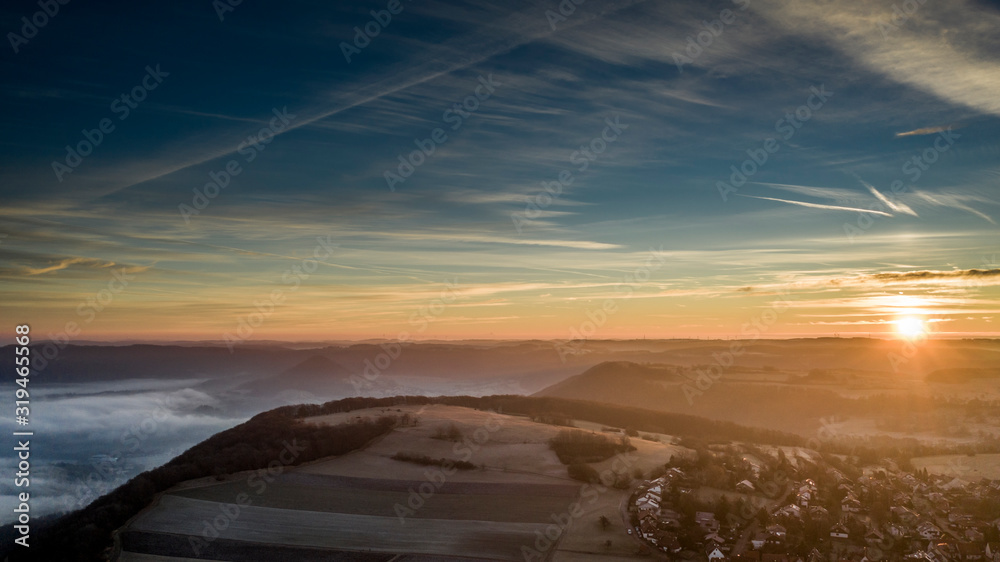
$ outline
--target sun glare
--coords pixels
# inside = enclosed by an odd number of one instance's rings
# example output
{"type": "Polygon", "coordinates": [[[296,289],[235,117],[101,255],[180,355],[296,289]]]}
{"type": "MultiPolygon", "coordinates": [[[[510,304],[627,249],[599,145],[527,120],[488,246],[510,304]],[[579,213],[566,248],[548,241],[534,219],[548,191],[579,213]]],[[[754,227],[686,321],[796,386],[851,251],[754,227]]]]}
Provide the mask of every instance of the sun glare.
{"type": "Polygon", "coordinates": [[[903,337],[910,339],[918,338],[926,334],[926,328],[925,323],[922,319],[915,317],[906,317],[896,320],[896,331],[903,337]]]}

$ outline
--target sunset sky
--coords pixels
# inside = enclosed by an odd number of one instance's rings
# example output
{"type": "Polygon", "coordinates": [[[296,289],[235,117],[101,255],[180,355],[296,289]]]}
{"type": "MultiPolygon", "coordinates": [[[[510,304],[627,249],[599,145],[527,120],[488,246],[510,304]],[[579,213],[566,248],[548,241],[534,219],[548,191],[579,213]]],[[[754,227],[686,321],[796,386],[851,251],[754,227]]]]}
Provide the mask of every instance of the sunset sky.
{"type": "Polygon", "coordinates": [[[71,321],[80,328],[74,340],[220,340],[261,308],[270,311],[243,341],[395,338],[403,330],[417,339],[569,338],[591,318],[601,319],[591,338],[739,337],[750,323],[772,313],[764,337],[932,332],[939,335],[1000,334],[1000,6],[987,1],[896,2],[841,1],[607,2],[541,2],[325,2],[241,3],[220,15],[210,0],[162,4],[70,2],[24,42],[11,39],[39,7],[26,1],[4,3],[2,160],[0,164],[0,304],[7,327],[29,322],[37,338],[60,333],[71,321]],[[231,176],[212,198],[195,195],[229,166],[231,176]],[[90,154],[77,159],[66,148],[95,144],[90,154]]]}

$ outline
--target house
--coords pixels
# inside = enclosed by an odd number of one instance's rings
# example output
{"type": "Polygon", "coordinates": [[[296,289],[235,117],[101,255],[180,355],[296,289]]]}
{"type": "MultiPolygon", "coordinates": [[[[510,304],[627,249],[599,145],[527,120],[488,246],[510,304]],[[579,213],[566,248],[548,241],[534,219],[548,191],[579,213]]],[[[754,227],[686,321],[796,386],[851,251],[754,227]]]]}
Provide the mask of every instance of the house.
{"type": "Polygon", "coordinates": [[[701,527],[704,532],[709,533],[713,533],[718,532],[720,525],[716,519],[714,514],[710,512],[696,512],[695,517],[695,521],[698,526],[701,527]]]}
{"type": "Polygon", "coordinates": [[[667,532],[669,533],[662,533],[660,537],[660,546],[671,553],[677,553],[681,551],[682,547],[679,542],[676,534],[667,532]]]}
{"type": "Polygon", "coordinates": [[[732,545],[727,545],[725,539],[715,533],[711,534],[707,535],[703,539],[707,547],[708,546],[716,546],[724,553],[729,553],[732,549],[732,545]]]}
{"type": "Polygon", "coordinates": [[[824,520],[829,518],[829,513],[827,509],[821,506],[812,505],[808,509],[808,514],[811,519],[816,520],[824,520]]]}
{"type": "Polygon", "coordinates": [[[648,515],[654,516],[659,513],[659,507],[656,503],[651,501],[646,498],[640,498],[636,503],[637,509],[639,516],[648,515]]]}
{"type": "Polygon", "coordinates": [[[886,533],[894,539],[902,539],[906,534],[906,530],[902,527],[896,524],[890,523],[885,523],[883,527],[886,533]]]}
{"type": "Polygon", "coordinates": [[[960,560],[967,562],[977,562],[984,559],[984,547],[982,543],[964,542],[959,542],[957,545],[960,560]]]}
{"type": "Polygon", "coordinates": [[[955,523],[961,526],[967,526],[972,524],[973,520],[972,516],[968,514],[964,514],[953,512],[954,513],[949,513],[948,518],[949,523],[955,523]]]}
{"type": "Polygon", "coordinates": [[[766,527],[766,532],[771,535],[780,538],[785,538],[787,531],[785,527],[779,524],[773,524],[766,527]]]}
{"type": "Polygon", "coordinates": [[[812,496],[810,491],[800,491],[797,495],[797,504],[803,507],[808,507],[812,496]]]}
{"type": "Polygon", "coordinates": [[[927,495],[927,499],[931,502],[936,510],[946,514],[950,512],[950,503],[946,497],[939,492],[932,492],[927,495]]]}
{"type": "Polygon", "coordinates": [[[982,543],[985,539],[984,534],[980,531],[974,528],[967,528],[964,534],[967,541],[975,543],[982,543]]]}
{"type": "Polygon", "coordinates": [[[1000,543],[988,543],[985,548],[985,559],[990,560],[993,562],[1000,562],[1000,543]]]}
{"type": "Polygon", "coordinates": [[[768,536],[765,532],[757,532],[750,540],[752,546],[754,550],[759,550],[765,546],[768,536]]]}
{"type": "Polygon", "coordinates": [[[936,543],[932,541],[928,546],[927,551],[933,558],[936,562],[957,562],[961,559],[958,548],[953,543],[944,542],[936,543]]]}
{"type": "Polygon", "coordinates": [[[967,484],[966,482],[956,477],[950,481],[941,485],[940,488],[947,491],[958,490],[964,489],[967,484]]]}
{"type": "Polygon", "coordinates": [[[647,539],[652,538],[657,531],[656,521],[650,517],[646,517],[642,519],[641,518],[639,527],[641,536],[647,539]]]}
{"type": "Polygon", "coordinates": [[[941,537],[941,530],[935,525],[927,520],[919,524],[916,529],[921,538],[928,540],[936,540],[941,537]]]}
{"type": "Polygon", "coordinates": [[[743,493],[751,493],[755,491],[753,483],[745,479],[736,484],[736,491],[743,493]]]}
{"type": "Polygon", "coordinates": [[[855,497],[853,493],[848,493],[842,501],[841,506],[841,511],[848,513],[857,513],[861,511],[861,504],[859,500],[855,497]]]}
{"type": "Polygon", "coordinates": [[[902,506],[912,506],[912,493],[900,492],[894,492],[892,499],[892,504],[902,506]]]}
{"type": "Polygon", "coordinates": [[[775,512],[774,515],[777,518],[782,518],[801,519],[801,507],[794,504],[791,504],[784,506],[775,512]]]}
{"type": "Polygon", "coordinates": [[[706,553],[707,557],[710,562],[717,561],[721,561],[726,559],[726,556],[718,546],[710,545],[706,549],[706,553]]]}
{"type": "Polygon", "coordinates": [[[865,542],[871,545],[876,545],[883,542],[885,537],[883,533],[874,527],[869,527],[864,537],[865,542]]]}
{"type": "Polygon", "coordinates": [[[837,523],[831,527],[830,534],[831,538],[842,539],[849,539],[849,532],[846,526],[840,523],[837,523]]]}
{"type": "Polygon", "coordinates": [[[896,522],[907,525],[914,525],[919,519],[918,514],[908,508],[901,506],[894,506],[889,509],[896,522]]]}

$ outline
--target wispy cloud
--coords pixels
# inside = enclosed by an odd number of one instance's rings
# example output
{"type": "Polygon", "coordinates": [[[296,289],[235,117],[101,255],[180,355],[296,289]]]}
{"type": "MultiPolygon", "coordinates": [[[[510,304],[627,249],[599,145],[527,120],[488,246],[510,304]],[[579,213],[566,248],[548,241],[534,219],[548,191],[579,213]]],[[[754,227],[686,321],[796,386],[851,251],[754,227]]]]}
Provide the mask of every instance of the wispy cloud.
{"type": "Polygon", "coordinates": [[[959,128],[959,126],[951,124],[953,125],[920,128],[908,131],[895,133],[895,137],[900,137],[935,134],[951,129],[959,128]]]}
{"type": "Polygon", "coordinates": [[[804,207],[831,210],[855,212],[870,213],[889,217],[894,216],[889,213],[873,210],[835,205],[830,205],[783,199],[749,195],[737,194],[738,195],[744,197],[766,200],[775,201],[804,207]]]}
{"type": "Polygon", "coordinates": [[[918,216],[916,212],[906,204],[899,201],[893,201],[886,197],[873,186],[865,181],[858,179],[880,202],[893,211],[899,212],[913,216],[918,216]]]}
{"type": "Polygon", "coordinates": [[[808,0],[792,3],[775,0],[754,1],[754,8],[792,32],[807,34],[825,41],[870,69],[895,81],[934,95],[951,103],[994,115],[1000,115],[1000,72],[995,49],[977,49],[976,45],[994,45],[995,30],[1000,24],[1000,14],[984,4],[967,0],[955,0],[946,4],[924,3],[901,25],[895,25],[894,3],[855,0],[832,3],[818,0],[808,0]]]}
{"type": "MultiPolygon", "coordinates": [[[[298,113],[297,119],[271,136],[278,136],[387,97],[469,67],[516,48],[545,38],[554,32],[546,19],[533,11],[509,14],[500,21],[492,22],[491,27],[510,31],[506,33],[487,35],[475,34],[472,38],[466,37],[436,47],[437,57],[419,57],[417,64],[407,63],[385,73],[388,77],[353,89],[349,94],[342,94],[342,89],[331,93],[339,100],[324,107],[288,108],[294,113],[298,113]]],[[[199,150],[194,157],[171,163],[141,177],[130,180],[125,185],[114,188],[106,194],[114,193],[237,152],[239,144],[222,143],[206,150],[199,150]]],[[[561,26],[565,29],[588,23],[598,16],[594,14],[580,14],[561,26]]],[[[641,2],[644,0],[628,0],[604,10],[602,17],[641,2]]]]}
{"type": "Polygon", "coordinates": [[[749,182],[758,185],[767,186],[778,189],[808,196],[837,200],[847,199],[855,196],[855,192],[847,189],[798,185],[787,184],[766,182],[749,182]]]}
{"type": "Polygon", "coordinates": [[[861,282],[870,281],[881,283],[903,283],[925,281],[964,279],[1000,279],[1000,269],[966,269],[964,270],[942,271],[927,270],[906,272],[889,272],[866,275],[859,278],[861,282]]]}
{"type": "Polygon", "coordinates": [[[997,224],[990,216],[966,204],[965,201],[972,201],[983,202],[983,199],[970,195],[966,195],[950,193],[939,193],[931,194],[924,191],[916,191],[915,195],[927,202],[937,206],[952,208],[968,212],[986,220],[992,224],[997,224]]]}
{"type": "Polygon", "coordinates": [[[63,259],[52,265],[39,268],[25,267],[24,274],[29,276],[40,275],[66,269],[75,265],[84,265],[90,268],[106,268],[115,266],[114,262],[96,259],[80,257],[73,257],[63,259]]]}

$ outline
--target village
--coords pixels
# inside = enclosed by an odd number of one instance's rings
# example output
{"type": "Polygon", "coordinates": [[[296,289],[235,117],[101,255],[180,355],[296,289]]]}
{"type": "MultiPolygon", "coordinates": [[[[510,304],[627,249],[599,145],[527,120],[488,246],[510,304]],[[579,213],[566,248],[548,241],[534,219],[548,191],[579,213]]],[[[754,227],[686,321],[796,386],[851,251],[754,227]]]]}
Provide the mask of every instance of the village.
{"type": "Polygon", "coordinates": [[[695,457],[675,457],[636,487],[627,504],[628,533],[642,543],[642,550],[669,558],[715,562],[877,562],[1000,562],[1000,480],[965,481],[954,476],[935,475],[910,467],[908,461],[867,458],[863,464],[857,456],[825,455],[802,449],[741,445],[707,446],[698,444],[695,457]]]}

